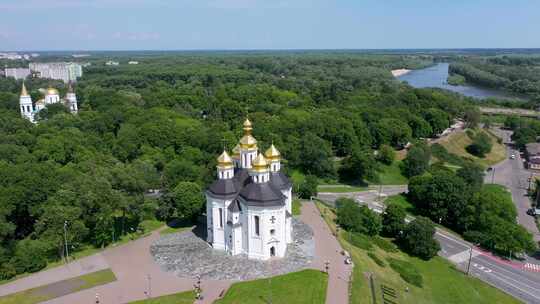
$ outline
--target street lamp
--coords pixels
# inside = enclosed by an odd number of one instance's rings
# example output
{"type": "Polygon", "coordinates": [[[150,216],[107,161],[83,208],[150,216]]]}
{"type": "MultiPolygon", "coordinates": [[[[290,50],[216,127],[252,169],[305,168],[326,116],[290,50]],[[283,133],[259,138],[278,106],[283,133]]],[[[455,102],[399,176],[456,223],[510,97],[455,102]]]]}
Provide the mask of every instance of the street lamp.
{"type": "Polygon", "coordinates": [[[65,219],[63,228],[64,230],[64,240],[65,244],[66,260],[66,264],[69,260],[69,256],[67,240],[67,229],[68,221],[66,220],[65,219]]]}

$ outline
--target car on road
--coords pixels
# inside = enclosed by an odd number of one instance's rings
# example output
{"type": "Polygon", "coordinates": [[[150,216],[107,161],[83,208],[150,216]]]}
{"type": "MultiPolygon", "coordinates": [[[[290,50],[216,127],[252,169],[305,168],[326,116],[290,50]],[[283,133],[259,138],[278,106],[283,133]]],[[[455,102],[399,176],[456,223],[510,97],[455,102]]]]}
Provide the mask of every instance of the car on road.
{"type": "Polygon", "coordinates": [[[531,216],[536,216],[540,215],[540,209],[534,208],[530,208],[532,209],[528,209],[526,213],[531,216]]]}

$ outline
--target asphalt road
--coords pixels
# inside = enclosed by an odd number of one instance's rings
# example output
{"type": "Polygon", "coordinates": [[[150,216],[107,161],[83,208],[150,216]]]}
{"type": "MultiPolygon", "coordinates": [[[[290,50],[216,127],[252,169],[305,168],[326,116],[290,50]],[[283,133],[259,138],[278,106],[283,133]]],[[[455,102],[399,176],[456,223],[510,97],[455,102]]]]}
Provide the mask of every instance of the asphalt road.
{"type": "MultiPolygon", "coordinates": [[[[526,303],[536,303],[540,304],[540,272],[533,272],[526,269],[523,262],[510,261],[504,260],[478,248],[473,248],[471,253],[471,244],[452,234],[438,228],[435,237],[439,241],[441,248],[439,255],[447,259],[456,265],[457,268],[465,272],[470,268],[470,274],[495,287],[502,290],[526,303]],[[469,259],[472,255],[471,261],[469,266],[469,259]]],[[[378,190],[371,190],[362,192],[344,193],[319,193],[318,198],[332,204],[337,198],[345,196],[355,199],[358,203],[367,205],[371,209],[381,214],[385,207],[381,202],[386,196],[397,194],[406,190],[407,186],[386,186],[381,189],[381,196],[378,190]]],[[[535,262],[540,265],[540,261],[532,258],[525,262],[535,262]]]]}
{"type": "Polygon", "coordinates": [[[527,193],[529,183],[528,179],[532,177],[534,173],[524,168],[524,162],[519,152],[513,148],[510,137],[512,133],[511,131],[497,129],[496,133],[503,138],[503,142],[507,147],[507,155],[515,155],[516,159],[508,159],[492,167],[493,169],[485,175],[485,183],[494,183],[506,186],[511,191],[513,200],[516,205],[518,213],[518,223],[532,233],[536,241],[540,241],[540,233],[533,217],[526,214],[526,211],[531,208],[531,203],[527,193]]]}

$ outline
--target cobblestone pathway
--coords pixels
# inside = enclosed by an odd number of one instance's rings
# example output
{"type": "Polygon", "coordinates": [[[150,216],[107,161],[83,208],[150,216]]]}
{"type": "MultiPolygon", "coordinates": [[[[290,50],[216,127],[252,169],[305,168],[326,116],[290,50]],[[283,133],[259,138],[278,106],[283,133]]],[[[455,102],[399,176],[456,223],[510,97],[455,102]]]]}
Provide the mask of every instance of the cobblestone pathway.
{"type": "Polygon", "coordinates": [[[309,267],[314,258],[315,248],[312,229],[307,225],[296,219],[293,219],[293,243],[288,246],[286,257],[278,259],[272,259],[271,267],[269,262],[248,259],[246,255],[231,256],[222,251],[214,250],[203,240],[190,231],[163,236],[152,245],[150,250],[155,260],[163,270],[175,273],[178,277],[194,278],[199,274],[202,279],[219,280],[249,280],[292,272],[309,267]]]}

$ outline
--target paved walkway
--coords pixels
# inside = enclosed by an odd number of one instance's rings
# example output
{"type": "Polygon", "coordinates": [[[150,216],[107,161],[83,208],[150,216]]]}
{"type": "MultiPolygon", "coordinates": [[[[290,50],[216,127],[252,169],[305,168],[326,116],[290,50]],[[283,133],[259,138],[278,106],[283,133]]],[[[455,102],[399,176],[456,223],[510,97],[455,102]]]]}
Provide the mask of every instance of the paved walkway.
{"type": "Polygon", "coordinates": [[[1,296],[49,284],[93,272],[109,268],[109,265],[102,254],[96,254],[91,256],[79,259],[66,265],[64,265],[47,270],[39,272],[6,284],[0,285],[0,296],[1,296]]]}
{"type": "MultiPolygon", "coordinates": [[[[153,297],[191,290],[196,280],[176,277],[173,273],[163,272],[154,261],[149,250],[151,244],[161,236],[157,231],[148,236],[117,247],[107,249],[101,253],[80,259],[67,265],[37,273],[7,284],[0,285],[0,296],[67,279],[100,270],[110,268],[117,277],[117,281],[74,293],[44,302],[51,304],[95,303],[97,294],[101,304],[119,304],[144,299],[149,296],[153,297]]],[[[301,220],[311,226],[314,232],[316,257],[311,267],[324,271],[326,261],[329,261],[329,278],[326,303],[339,304],[348,304],[348,280],[351,270],[349,265],[345,265],[344,258],[340,253],[342,249],[322,218],[316,206],[310,202],[305,202],[302,207],[301,220]]],[[[195,302],[199,304],[211,304],[230,287],[232,281],[203,280],[202,285],[204,300],[195,302]]]]}
{"type": "Polygon", "coordinates": [[[314,203],[306,201],[302,203],[302,211],[300,219],[312,227],[314,234],[316,251],[315,258],[312,266],[317,269],[321,270],[325,270],[325,262],[329,261],[329,277],[326,302],[328,304],[348,304],[348,283],[352,267],[344,263],[344,257],[341,253],[342,249],[336,238],[332,234],[329,228],[322,218],[314,203]]]}

